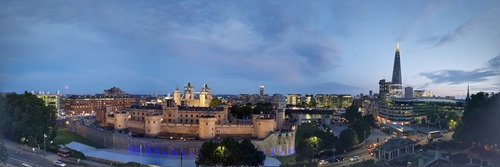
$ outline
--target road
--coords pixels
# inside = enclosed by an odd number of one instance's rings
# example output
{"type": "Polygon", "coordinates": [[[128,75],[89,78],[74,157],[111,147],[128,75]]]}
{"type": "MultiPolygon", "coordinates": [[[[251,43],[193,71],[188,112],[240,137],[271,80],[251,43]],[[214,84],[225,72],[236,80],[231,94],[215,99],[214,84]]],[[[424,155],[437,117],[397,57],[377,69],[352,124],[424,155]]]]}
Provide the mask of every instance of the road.
{"type": "Polygon", "coordinates": [[[7,151],[9,155],[9,158],[6,163],[15,166],[19,166],[23,163],[25,163],[34,166],[52,166],[52,161],[48,160],[43,157],[43,154],[36,155],[32,153],[23,151],[22,150],[14,149],[11,147],[7,147],[7,151]]]}
{"type": "MultiPolygon", "coordinates": [[[[331,163],[324,165],[320,165],[323,166],[349,166],[358,163],[362,162],[364,160],[374,159],[375,158],[368,154],[368,150],[364,147],[359,147],[361,148],[346,153],[338,156],[344,157],[345,159],[344,161],[336,162],[329,162],[331,163]],[[353,162],[349,161],[349,158],[355,156],[359,156],[361,160],[355,161],[353,162]]],[[[370,131],[370,135],[367,139],[366,142],[367,146],[369,144],[373,144],[377,142],[377,138],[379,138],[379,142],[383,142],[385,138],[387,140],[393,137],[383,132],[376,129],[371,129],[370,131]]],[[[333,130],[336,127],[332,127],[333,130]]]]}

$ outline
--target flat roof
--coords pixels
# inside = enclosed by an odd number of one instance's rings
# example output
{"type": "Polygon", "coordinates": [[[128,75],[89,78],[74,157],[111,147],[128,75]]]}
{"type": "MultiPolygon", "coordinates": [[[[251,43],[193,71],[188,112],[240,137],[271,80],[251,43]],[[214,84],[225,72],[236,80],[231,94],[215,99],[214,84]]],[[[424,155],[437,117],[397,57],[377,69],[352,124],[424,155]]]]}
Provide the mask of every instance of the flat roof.
{"type": "Polygon", "coordinates": [[[389,152],[395,150],[406,147],[410,145],[412,145],[416,143],[412,140],[407,138],[406,139],[394,137],[394,138],[389,139],[386,143],[376,148],[382,149],[389,152]]]}
{"type": "Polygon", "coordinates": [[[396,130],[400,131],[401,132],[411,132],[415,131],[414,129],[408,126],[404,126],[393,124],[382,124],[396,130]]]}

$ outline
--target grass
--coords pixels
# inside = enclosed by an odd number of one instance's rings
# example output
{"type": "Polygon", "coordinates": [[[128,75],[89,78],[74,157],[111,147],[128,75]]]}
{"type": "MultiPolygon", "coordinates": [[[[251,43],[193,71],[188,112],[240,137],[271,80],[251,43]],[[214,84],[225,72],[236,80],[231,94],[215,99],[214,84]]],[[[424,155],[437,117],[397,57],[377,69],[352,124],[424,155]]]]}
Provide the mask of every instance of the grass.
{"type": "Polygon", "coordinates": [[[276,157],[276,159],[278,159],[281,163],[282,164],[294,164],[296,163],[295,159],[297,155],[295,154],[291,154],[293,155],[286,156],[276,157]]]}
{"type": "Polygon", "coordinates": [[[58,145],[68,144],[69,143],[73,141],[81,143],[87,145],[97,148],[103,148],[102,146],[94,142],[79,135],[75,133],[69,132],[67,128],[63,127],[60,127],[57,132],[57,136],[55,137],[54,142],[58,145]]]}

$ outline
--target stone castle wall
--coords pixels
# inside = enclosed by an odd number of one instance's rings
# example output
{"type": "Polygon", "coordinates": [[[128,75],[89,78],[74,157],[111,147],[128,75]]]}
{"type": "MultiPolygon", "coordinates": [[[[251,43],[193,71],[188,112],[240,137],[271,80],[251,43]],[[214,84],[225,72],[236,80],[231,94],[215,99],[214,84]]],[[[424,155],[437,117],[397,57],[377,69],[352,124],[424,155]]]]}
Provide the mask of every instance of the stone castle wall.
{"type": "Polygon", "coordinates": [[[227,125],[221,124],[223,125],[216,125],[217,134],[221,135],[225,135],[229,136],[235,134],[247,136],[252,136],[254,129],[253,130],[254,126],[251,124],[246,125],[244,124],[233,124],[227,125]]]}
{"type": "MultiPolygon", "coordinates": [[[[182,151],[182,156],[196,156],[203,143],[211,140],[174,140],[150,138],[141,138],[131,137],[127,134],[114,133],[110,131],[96,129],[85,125],[77,120],[70,123],[70,130],[90,140],[107,148],[112,148],[122,150],[127,150],[130,152],[141,152],[147,154],[172,155],[180,155],[182,151]]],[[[274,132],[270,134],[264,139],[252,139],[252,143],[260,150],[261,150],[268,156],[283,156],[290,155],[295,153],[294,142],[295,144],[295,131],[289,132],[274,132]]],[[[252,125],[217,125],[222,129],[226,129],[229,131],[239,131],[249,133],[253,131],[252,125]]],[[[162,129],[172,129],[185,128],[186,132],[192,130],[198,130],[198,125],[194,124],[190,126],[183,124],[167,124],[168,127],[162,127],[162,129]]],[[[212,140],[217,142],[220,140],[212,140]]]]}

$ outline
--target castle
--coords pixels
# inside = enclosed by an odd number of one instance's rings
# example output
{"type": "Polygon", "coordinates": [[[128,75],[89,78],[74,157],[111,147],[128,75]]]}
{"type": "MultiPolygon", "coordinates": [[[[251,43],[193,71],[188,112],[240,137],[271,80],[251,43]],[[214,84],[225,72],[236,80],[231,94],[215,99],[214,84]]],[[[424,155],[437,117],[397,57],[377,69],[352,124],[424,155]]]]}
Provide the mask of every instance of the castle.
{"type": "Polygon", "coordinates": [[[135,105],[120,111],[107,111],[105,125],[114,127],[115,130],[127,130],[135,134],[162,139],[167,139],[180,138],[186,140],[217,140],[226,137],[231,137],[239,139],[249,138],[258,148],[262,150],[268,155],[286,155],[293,154],[294,150],[294,126],[285,123],[285,112],[276,110],[273,114],[264,114],[252,115],[252,120],[239,120],[229,114],[229,108],[227,105],[215,107],[208,107],[212,97],[209,86],[204,85],[198,96],[195,96],[194,88],[189,84],[185,86],[183,98],[177,88],[174,92],[173,100],[168,100],[164,103],[152,105],[135,105]]]}

